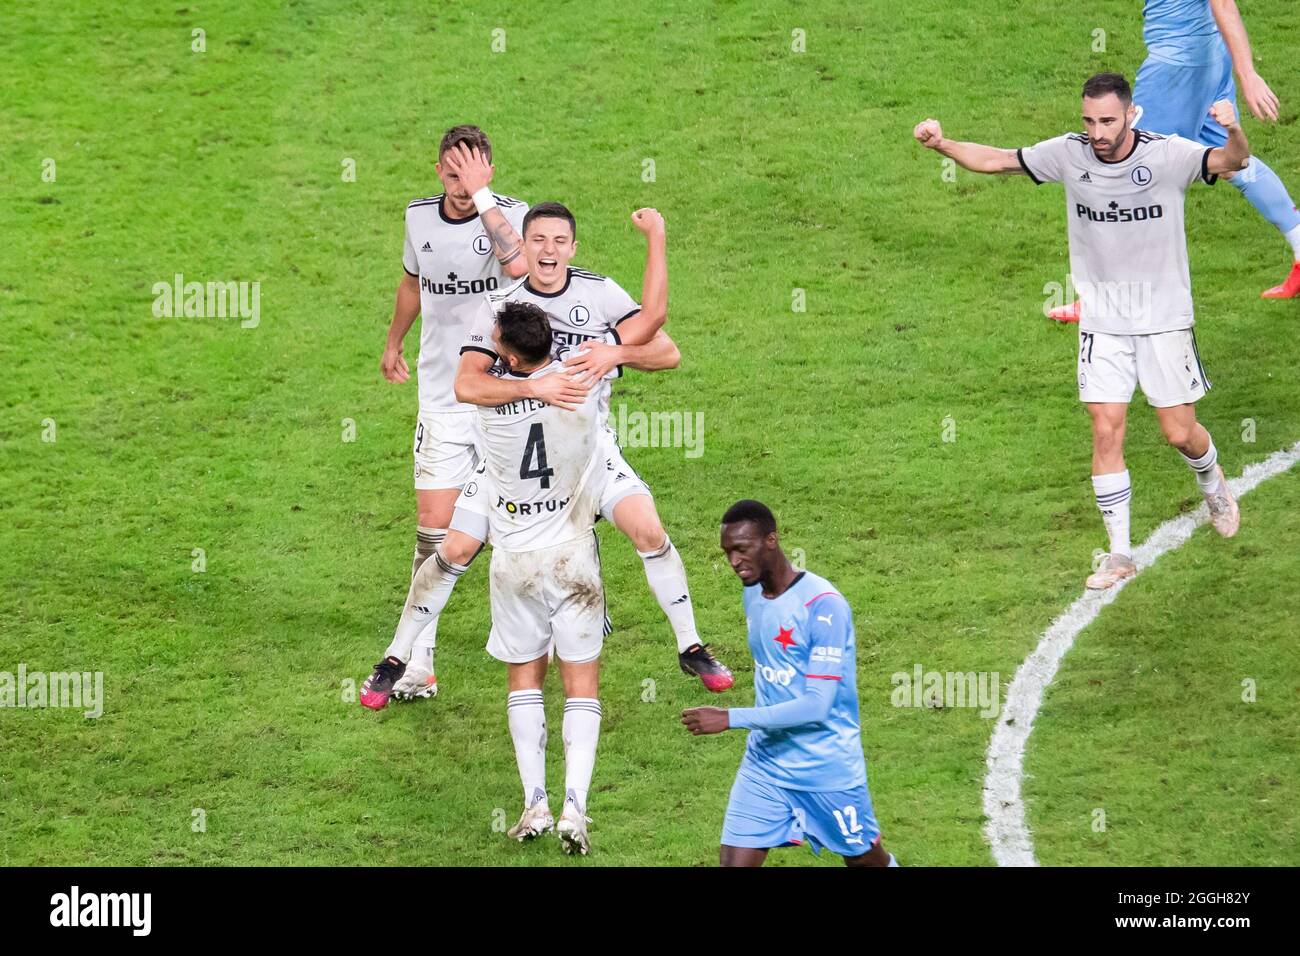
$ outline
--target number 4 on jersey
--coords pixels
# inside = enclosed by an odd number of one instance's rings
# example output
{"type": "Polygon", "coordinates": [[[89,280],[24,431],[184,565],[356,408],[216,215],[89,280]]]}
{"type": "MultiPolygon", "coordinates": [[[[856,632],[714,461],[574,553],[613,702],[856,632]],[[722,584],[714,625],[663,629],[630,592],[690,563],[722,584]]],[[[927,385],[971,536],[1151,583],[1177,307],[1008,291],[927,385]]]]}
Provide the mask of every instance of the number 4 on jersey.
{"type": "Polygon", "coordinates": [[[541,423],[534,423],[530,429],[519,473],[521,479],[539,478],[541,482],[541,488],[546,489],[550,488],[550,478],[554,473],[554,469],[547,467],[547,460],[543,427],[541,423]],[[533,469],[530,465],[534,458],[535,454],[537,467],[533,469]]]}

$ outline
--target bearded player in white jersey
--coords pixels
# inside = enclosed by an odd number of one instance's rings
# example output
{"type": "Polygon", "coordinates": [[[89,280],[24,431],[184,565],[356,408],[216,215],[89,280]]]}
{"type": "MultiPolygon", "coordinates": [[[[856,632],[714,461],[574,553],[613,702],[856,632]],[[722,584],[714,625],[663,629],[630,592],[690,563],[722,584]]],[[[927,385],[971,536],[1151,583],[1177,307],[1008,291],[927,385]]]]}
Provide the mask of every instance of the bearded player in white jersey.
{"type": "MultiPolygon", "coordinates": [[[[499,288],[527,271],[520,234],[527,203],[493,193],[488,187],[494,173],[490,141],[478,126],[464,125],[450,128],[442,138],[435,168],[445,190],[439,195],[411,202],[406,209],[402,276],[380,369],[389,382],[407,382],[410,370],[402,354],[404,337],[418,316],[422,319],[417,369],[419,409],[413,447],[418,520],[412,579],[445,535],[458,494],[478,464],[476,415],[472,407],[457,401],[452,386],[462,340],[484,294],[499,288]]],[[[386,703],[394,672],[390,660],[404,665],[412,651],[410,646],[390,646],[385,658],[362,687],[361,704],[377,709],[386,703]]],[[[580,394],[558,379],[544,385],[552,399],[580,394]]],[[[427,682],[418,689],[424,697],[436,693],[436,682],[427,682]]]]}
{"type": "MultiPolygon", "coordinates": [[[[619,374],[623,366],[650,372],[677,366],[679,351],[662,330],[667,313],[666,243],[662,217],[653,209],[637,210],[631,220],[647,237],[647,263],[640,306],[611,278],[568,266],[576,250],[574,217],[559,203],[542,203],[530,210],[524,220],[525,254],[529,264],[528,276],[502,292],[485,296],[478,316],[465,339],[455,385],[457,397],[474,405],[496,407],[510,401],[543,397],[539,390],[556,376],[519,381],[491,373],[503,370],[491,340],[495,311],[508,302],[528,302],[544,309],[559,347],[569,351],[565,369],[594,384],[603,427],[609,410],[609,376],[619,374]]],[[[713,656],[697,632],[684,564],[661,524],[650,490],[624,459],[612,432],[605,426],[601,437],[609,480],[598,504],[600,513],[630,539],[641,557],[648,582],[678,641],[678,667],[716,693],[727,689],[735,682],[730,670],[713,656]]],[[[394,675],[391,694],[399,699],[409,698],[433,680],[431,669],[423,669],[432,656],[439,618],[455,585],[488,538],[488,507],[497,497],[487,480],[476,474],[458,498],[447,534],[429,563],[414,578],[392,647],[414,647],[411,667],[401,668],[398,660],[376,665],[394,675]]],[[[552,402],[564,408],[576,408],[576,400],[565,398],[552,402]]],[[[521,469],[546,467],[535,460],[520,463],[521,469]]]]}
{"type": "MultiPolygon", "coordinates": [[[[607,476],[599,436],[603,429],[599,394],[595,389],[571,411],[527,396],[478,409],[484,460],[481,479],[492,489],[487,515],[493,547],[490,572],[491,630],[486,650],[507,665],[507,716],[524,794],[524,813],[507,835],[523,842],[556,827],[565,853],[587,854],[589,850],[586,809],[601,720],[598,692],[600,657],[605,629],[605,603],[594,524],[607,476]],[[547,732],[542,692],[552,649],[557,660],[566,698],[564,713],[565,796],[558,828],[549,807],[544,776],[547,732]]],[[[504,378],[520,384],[566,373],[564,365],[552,356],[552,329],[546,313],[533,303],[506,302],[495,316],[489,340],[504,378]]]]}
{"type": "Polygon", "coordinates": [[[1107,589],[1136,573],[1129,533],[1131,482],[1122,452],[1127,410],[1135,385],[1141,387],[1169,443],[1182,454],[1206,500],[1213,528],[1225,538],[1237,534],[1240,516],[1209,433],[1196,419],[1195,403],[1210,388],[1196,344],[1183,212],[1186,189],[1198,179],[1212,186],[1219,176],[1246,168],[1250,148],[1229,100],[1214,102],[1208,115],[1228,132],[1225,145],[1211,148],[1175,135],[1166,137],[1135,128],[1131,88],[1120,74],[1104,73],[1091,77],[1083,86],[1082,117],[1087,135],[1066,134],[1017,151],[946,139],[938,122],[930,118],[915,126],[915,139],[975,172],[1027,175],[1034,183],[1061,182],[1065,188],[1071,271],[1080,292],[1081,311],[1077,367],[1079,394],[1091,417],[1093,439],[1092,484],[1109,538],[1109,551],[1085,582],[1090,589],[1107,589]]]}

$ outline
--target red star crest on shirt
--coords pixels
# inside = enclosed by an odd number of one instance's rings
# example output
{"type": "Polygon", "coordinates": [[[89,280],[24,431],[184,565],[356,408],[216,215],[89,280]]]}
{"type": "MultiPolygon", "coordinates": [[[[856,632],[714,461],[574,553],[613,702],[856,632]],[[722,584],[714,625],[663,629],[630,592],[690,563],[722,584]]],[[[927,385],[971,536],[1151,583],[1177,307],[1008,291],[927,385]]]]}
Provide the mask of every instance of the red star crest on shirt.
{"type": "Polygon", "coordinates": [[[773,640],[787,649],[797,644],[793,639],[793,628],[779,627],[779,633],[773,640]]]}

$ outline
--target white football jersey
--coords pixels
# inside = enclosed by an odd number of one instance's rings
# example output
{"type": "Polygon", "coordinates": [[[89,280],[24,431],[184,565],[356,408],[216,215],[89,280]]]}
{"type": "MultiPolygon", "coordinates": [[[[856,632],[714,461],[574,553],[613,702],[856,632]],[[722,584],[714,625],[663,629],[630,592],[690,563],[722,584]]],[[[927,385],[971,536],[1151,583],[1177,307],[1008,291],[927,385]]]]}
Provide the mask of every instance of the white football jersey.
{"type": "MultiPolygon", "coordinates": [[[[598,510],[605,464],[599,440],[602,428],[595,388],[577,410],[570,411],[527,398],[499,406],[478,408],[485,468],[489,527],[493,547],[509,551],[527,551],[560,545],[591,533],[598,510]]],[[[525,377],[536,378],[564,369],[560,361],[555,361],[525,377]]]]}
{"type": "MultiPolygon", "coordinates": [[[[488,293],[480,305],[460,351],[479,351],[491,357],[495,363],[501,363],[492,341],[495,312],[507,301],[522,301],[538,305],[550,318],[556,356],[563,356],[585,342],[599,339],[617,344],[619,340],[616,325],[640,311],[640,306],[614,279],[570,266],[564,287],[552,294],[534,290],[526,276],[498,292],[488,293]]],[[[611,382],[608,376],[592,390],[597,393],[602,426],[608,418],[611,382]]],[[[622,373],[619,367],[613,377],[622,373]]]]}
{"type": "Polygon", "coordinates": [[[1035,183],[1060,182],[1065,186],[1071,273],[1081,306],[1080,330],[1121,335],[1145,334],[1190,328],[1194,320],[1184,221],[1185,191],[1197,178],[1211,185],[1218,179],[1207,171],[1210,148],[1175,135],[1167,137],[1136,129],[1130,154],[1113,163],[1100,160],[1084,134],[1066,134],[1016,151],[1022,168],[1035,183]]]}
{"type": "MultiPolygon", "coordinates": [[[[472,406],[456,402],[453,384],[460,346],[484,295],[513,282],[499,262],[478,214],[465,219],[449,219],[441,195],[412,201],[406,209],[403,266],[408,274],[419,277],[421,304],[421,328],[417,378],[421,414],[471,410],[472,406]]],[[[522,235],[522,221],[529,206],[521,200],[495,195],[498,207],[511,226],[522,235]]]]}

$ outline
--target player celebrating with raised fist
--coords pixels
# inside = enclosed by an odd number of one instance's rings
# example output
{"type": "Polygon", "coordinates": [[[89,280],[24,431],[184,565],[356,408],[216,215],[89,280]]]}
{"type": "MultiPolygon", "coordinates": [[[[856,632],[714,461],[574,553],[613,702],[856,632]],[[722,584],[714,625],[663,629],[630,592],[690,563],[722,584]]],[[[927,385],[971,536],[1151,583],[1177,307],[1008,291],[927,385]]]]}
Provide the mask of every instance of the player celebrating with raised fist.
{"type": "MultiPolygon", "coordinates": [[[[1235,0],[1146,0],[1143,11],[1143,35],[1148,54],[1135,77],[1133,99],[1142,128],[1159,134],[1183,136],[1206,146],[1224,146],[1229,132],[1214,116],[1211,107],[1218,101],[1236,101],[1235,71],[1248,109],[1259,121],[1278,121],[1279,99],[1255,70],[1249,38],[1235,0]]],[[[1277,174],[1256,155],[1243,170],[1222,174],[1281,234],[1291,247],[1293,264],[1285,281],[1260,293],[1263,298],[1278,299],[1300,297],[1300,212],[1277,174]]],[[[1078,301],[1051,310],[1050,316],[1060,321],[1079,321],[1078,301]]]]}
{"type": "MultiPolygon", "coordinates": [[[[677,366],[679,350],[662,330],[667,314],[668,287],[664,222],[656,209],[637,209],[631,223],[647,237],[647,257],[640,305],[611,278],[569,266],[577,248],[575,219],[560,203],[540,203],[528,212],[523,227],[529,275],[501,292],[487,295],[463,346],[454,388],[459,399],[487,408],[536,397],[538,388],[560,379],[564,393],[547,401],[571,409],[580,405],[591,381],[601,410],[602,442],[607,479],[599,503],[599,513],[630,539],[642,561],[648,583],[675,635],[680,669],[717,693],[733,686],[733,675],[710,651],[697,632],[684,563],[660,521],[650,490],[626,461],[608,424],[610,378],[620,374],[623,366],[650,372],[677,366]],[[492,338],[494,313],[513,301],[536,305],[548,316],[556,345],[567,353],[566,374],[523,380],[506,375],[492,338]]],[[[394,637],[393,646],[415,646],[414,664],[393,688],[399,700],[432,674],[418,669],[428,661],[435,643],[439,618],[457,582],[489,537],[488,511],[496,491],[476,475],[457,500],[449,530],[430,563],[414,579],[394,637]]],[[[529,459],[519,464],[520,472],[545,468],[544,449],[534,448],[529,459]]]]}
{"type": "MultiPolygon", "coordinates": [[[[435,170],[445,188],[442,194],[412,201],[406,208],[402,277],[380,367],[388,382],[403,383],[411,376],[402,352],[404,338],[417,317],[422,317],[417,372],[419,410],[413,448],[418,520],[412,578],[445,536],[457,495],[478,465],[477,430],[474,408],[455,400],[453,381],[461,342],[484,294],[527,272],[519,233],[528,206],[523,201],[493,193],[488,187],[494,172],[491,143],[478,126],[462,125],[448,129],[441,140],[435,170]]],[[[391,646],[363,685],[359,702],[375,710],[384,706],[411,653],[411,644],[391,646]]],[[[429,679],[417,691],[425,697],[436,693],[437,683],[429,679]]],[[[557,381],[543,384],[557,398],[564,383],[557,381]]]]}
{"type": "Polygon", "coordinates": [[[710,707],[687,709],[681,722],[696,736],[736,729],[749,729],[746,750],[730,795],[721,840],[721,866],[762,866],[769,849],[808,841],[815,854],[824,846],[839,854],[849,866],[898,866],[882,845],[867,785],[856,688],[855,633],[850,607],[828,580],[793,567],[782,550],[773,513],[759,501],[743,500],[732,506],[722,518],[721,547],[742,584],[749,645],[755,661],[755,707],[726,709],[710,707]]]}
{"type": "Polygon", "coordinates": [[[1250,149],[1230,101],[1215,102],[1209,115],[1228,132],[1225,146],[1208,148],[1178,136],[1165,137],[1132,127],[1135,113],[1127,80],[1115,73],[1092,76],[1083,86],[1083,122],[1088,135],[1067,134],[1021,149],[1006,149],[946,139],[938,122],[930,118],[915,126],[916,140],[975,172],[1027,175],[1034,183],[1061,182],[1065,188],[1071,272],[1079,289],[1081,306],[1077,368],[1079,395],[1091,416],[1093,437],[1092,484],[1109,538],[1109,552],[1086,582],[1088,588],[1105,589],[1136,573],[1129,536],[1131,484],[1123,453],[1127,409],[1136,385],[1140,385],[1169,443],[1182,454],[1206,500],[1213,528],[1226,538],[1237,533],[1240,513],[1218,460],[1212,437],[1196,419],[1195,402],[1210,389],[1196,345],[1184,222],[1184,192],[1197,179],[1212,185],[1220,174],[1244,169],[1250,149]]]}

